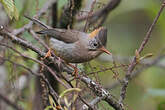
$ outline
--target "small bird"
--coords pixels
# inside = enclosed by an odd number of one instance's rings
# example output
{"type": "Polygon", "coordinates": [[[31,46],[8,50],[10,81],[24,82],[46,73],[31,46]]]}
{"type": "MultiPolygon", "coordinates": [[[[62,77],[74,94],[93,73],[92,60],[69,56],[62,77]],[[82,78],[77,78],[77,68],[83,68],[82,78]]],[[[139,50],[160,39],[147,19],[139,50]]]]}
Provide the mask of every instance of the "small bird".
{"type": "Polygon", "coordinates": [[[50,47],[56,52],[54,53],[68,63],[83,63],[91,60],[95,58],[104,52],[110,55],[112,54],[105,48],[107,41],[107,29],[103,27],[96,29],[92,32],[91,33],[87,33],[75,30],[67,29],[49,28],[49,27],[38,20],[34,18],[31,18],[27,16],[25,16],[25,17],[44,28],[46,28],[38,32],[35,32],[38,34],[47,35],[51,37],[50,40],[50,47]]]}
{"type": "MultiPolygon", "coordinates": [[[[67,64],[72,63],[83,63],[91,60],[95,58],[104,52],[110,55],[112,54],[105,48],[107,41],[107,29],[103,27],[96,29],[92,32],[91,33],[87,33],[75,30],[67,29],[65,29],[51,28],[44,24],[38,20],[34,18],[32,18],[25,16],[25,17],[44,28],[44,29],[38,32],[36,32],[37,34],[46,35],[50,36],[50,46],[53,51],[54,49],[55,54],[59,57],[63,59],[67,64]]],[[[75,69],[76,69],[73,65],[69,65],[72,67],[75,69]]]]}
{"type": "Polygon", "coordinates": [[[75,30],[67,29],[52,28],[46,25],[40,21],[34,18],[31,18],[27,16],[24,16],[27,18],[37,24],[44,28],[44,29],[38,32],[36,32],[37,34],[46,35],[50,36],[50,48],[54,51],[57,56],[61,58],[70,66],[75,69],[74,70],[75,75],[76,77],[78,73],[78,69],[74,66],[68,63],[83,63],[91,60],[95,58],[104,52],[110,55],[112,54],[105,48],[107,41],[107,30],[105,27],[101,27],[97,29],[90,33],[87,33],[75,30]]]}
{"type": "Polygon", "coordinates": [[[51,36],[50,41],[50,47],[54,50],[56,55],[63,59],[65,61],[69,63],[81,63],[89,61],[95,58],[104,52],[108,54],[112,54],[104,47],[106,46],[107,38],[107,29],[103,27],[101,27],[99,28],[88,34],[88,33],[78,31],[74,30],[58,29],[57,28],[51,29],[45,29],[35,33],[45,35],[51,36]]]}

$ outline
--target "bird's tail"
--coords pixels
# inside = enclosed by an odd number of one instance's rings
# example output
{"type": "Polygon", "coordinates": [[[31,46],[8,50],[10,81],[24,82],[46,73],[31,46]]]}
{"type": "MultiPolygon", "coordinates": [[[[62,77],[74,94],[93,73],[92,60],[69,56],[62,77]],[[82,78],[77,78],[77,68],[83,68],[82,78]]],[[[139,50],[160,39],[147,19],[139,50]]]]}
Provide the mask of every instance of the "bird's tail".
{"type": "Polygon", "coordinates": [[[52,35],[56,35],[56,31],[52,29],[46,29],[42,30],[35,33],[39,34],[52,35]]]}
{"type": "Polygon", "coordinates": [[[45,29],[50,29],[51,27],[41,22],[40,20],[33,18],[27,17],[29,16],[24,15],[24,17],[32,21],[36,24],[40,26],[45,29]]]}

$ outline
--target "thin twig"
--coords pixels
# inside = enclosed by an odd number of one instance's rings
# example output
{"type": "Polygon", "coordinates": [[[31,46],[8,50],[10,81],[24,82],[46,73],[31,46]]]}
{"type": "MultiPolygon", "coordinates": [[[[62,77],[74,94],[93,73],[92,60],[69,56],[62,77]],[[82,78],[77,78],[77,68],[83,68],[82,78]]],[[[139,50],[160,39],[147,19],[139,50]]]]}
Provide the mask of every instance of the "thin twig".
{"type": "MultiPolygon", "coordinates": [[[[46,2],[43,7],[39,10],[37,14],[33,16],[39,18],[41,16],[51,7],[54,2],[56,2],[56,0],[50,0],[46,2]]],[[[31,28],[33,23],[31,20],[29,23],[18,29],[13,30],[12,34],[15,35],[17,35],[24,32],[25,31],[31,28]]]]}
{"type": "MultiPolygon", "coordinates": [[[[92,107],[93,107],[102,100],[103,100],[104,97],[97,97],[88,104],[92,107]]],[[[81,110],[85,110],[89,109],[87,105],[85,104],[84,104],[81,109],[81,110]]]]}
{"type": "Polygon", "coordinates": [[[36,76],[40,76],[40,75],[34,72],[29,68],[21,64],[15,63],[15,62],[8,59],[4,58],[0,56],[1,59],[5,61],[7,61],[13,64],[14,65],[21,67],[25,69],[31,73],[36,76]]]}
{"type": "MultiPolygon", "coordinates": [[[[133,56],[130,57],[128,56],[116,55],[115,58],[116,61],[122,63],[126,63],[124,64],[128,63],[133,60],[133,56]]],[[[153,60],[153,58],[145,58],[147,59],[140,60],[139,64],[144,65],[150,64],[153,60]]],[[[105,56],[104,58],[104,56],[100,59],[104,62],[113,62],[113,60],[112,56],[105,56]]],[[[161,68],[165,68],[165,61],[162,61],[154,65],[155,66],[161,68]]]]}
{"type": "MultiPolygon", "coordinates": [[[[136,56],[134,56],[133,60],[128,68],[128,70],[123,81],[122,87],[121,89],[119,103],[122,104],[123,100],[124,100],[126,95],[126,90],[128,85],[129,79],[130,81],[131,74],[135,67],[137,63],[136,60],[136,56]]],[[[146,34],[146,35],[140,46],[138,50],[138,54],[140,54],[143,50],[148,41],[151,36],[151,32],[152,32],[155,26],[155,25],[157,22],[165,6],[165,0],[164,0],[158,13],[150,27],[146,34]]]]}
{"type": "Polygon", "coordinates": [[[0,94],[0,100],[2,100],[7,104],[12,107],[16,110],[24,110],[14,102],[13,102],[10,100],[5,96],[1,93],[0,94]]]}
{"type": "Polygon", "coordinates": [[[102,72],[108,71],[118,68],[123,67],[127,67],[129,65],[120,65],[111,67],[104,68],[102,69],[97,71],[93,71],[89,73],[85,73],[88,75],[89,75],[102,72]]]}
{"type": "Polygon", "coordinates": [[[84,28],[84,30],[82,31],[86,32],[88,27],[89,23],[88,24],[89,17],[93,12],[94,6],[96,2],[96,0],[93,0],[92,5],[91,3],[90,13],[89,11],[88,15],[86,19],[86,22],[84,28]]]}
{"type": "MultiPolygon", "coordinates": [[[[87,100],[85,100],[78,94],[79,99],[89,108],[92,110],[93,110],[92,106],[89,105],[86,101],[87,100]]],[[[62,76],[63,78],[73,89],[74,87],[70,81],[63,75],[62,76]]]]}
{"type": "MultiPolygon", "coordinates": [[[[149,62],[151,63],[146,64],[139,68],[138,69],[138,70],[132,72],[130,79],[131,80],[134,78],[138,77],[136,76],[138,75],[144,71],[145,70],[152,66],[153,66],[162,61],[162,60],[165,56],[165,55],[159,55],[158,57],[151,61],[149,62]]],[[[122,84],[118,81],[115,82],[110,85],[111,86],[106,87],[107,90],[110,90],[116,87],[120,84],[122,84]]],[[[121,79],[121,82],[125,81],[123,80],[125,79],[121,79]]]]}
{"type": "MultiPolygon", "coordinates": [[[[40,77],[44,78],[43,79],[47,84],[49,88],[50,92],[50,93],[54,98],[56,101],[57,104],[58,100],[57,102],[58,98],[58,95],[57,94],[52,87],[46,77],[42,74],[38,74],[34,72],[29,68],[21,64],[16,63],[8,59],[4,58],[2,59],[6,61],[7,61],[13,64],[21,67],[25,69],[34,75],[40,77]]],[[[1,57],[0,56],[0,58],[1,58],[1,57]]]]}
{"type": "Polygon", "coordinates": [[[48,50],[50,50],[50,49],[46,43],[36,35],[36,33],[32,30],[30,30],[30,32],[35,39],[41,44],[48,50]]]}
{"type": "MultiPolygon", "coordinates": [[[[82,83],[83,81],[86,85],[87,83],[88,88],[89,86],[90,88],[96,95],[100,97],[104,97],[104,101],[105,101],[111,105],[111,106],[117,110],[124,110],[122,106],[114,99],[110,93],[101,87],[102,86],[98,84],[93,81],[88,77],[83,76],[81,77],[77,76],[81,79],[82,83]]],[[[32,50],[37,53],[38,53],[39,56],[43,56],[43,57],[47,54],[40,51],[40,50],[28,42],[21,39],[8,32],[4,32],[0,31],[0,35],[4,35],[2,36],[6,35],[9,38],[14,42],[20,45],[32,50]]],[[[53,72],[53,70],[43,63],[35,59],[31,58],[30,59],[42,65],[46,68],[52,73],[53,73],[54,77],[57,77],[56,75],[57,74],[53,72]]],[[[69,71],[67,72],[72,73],[73,71],[71,72],[70,70],[66,69],[66,71],[69,71]]],[[[26,58],[30,58],[29,57],[22,55],[20,55],[26,58]]],[[[50,56],[50,60],[53,61],[54,61],[53,57],[51,58],[50,56]]],[[[61,83],[61,80],[58,81],[61,83]]],[[[2,44],[5,45],[6,47],[6,44],[2,44]]],[[[55,78],[57,79],[59,78],[55,78]]],[[[62,83],[63,85],[63,82],[62,83]]]]}
{"type": "Polygon", "coordinates": [[[108,14],[119,5],[122,0],[110,0],[108,4],[107,2],[107,5],[103,8],[97,11],[96,12],[86,16],[83,16],[76,19],[79,21],[86,20],[86,19],[88,16],[90,20],[91,18],[90,22],[94,22],[99,19],[102,15],[107,14],[108,14]]]}
{"type": "Polygon", "coordinates": [[[10,46],[3,43],[0,43],[0,45],[5,46],[11,49],[17,53],[21,56],[25,58],[29,59],[43,66],[47,69],[48,69],[49,72],[55,77],[58,82],[59,80],[59,83],[63,85],[65,88],[70,88],[65,84],[64,84],[62,80],[60,80],[56,74],[58,73],[56,73],[49,67],[40,61],[31,57],[25,55],[21,53],[14,48],[10,46]]]}
{"type": "Polygon", "coordinates": [[[78,76],[80,80],[86,84],[95,94],[96,95],[100,97],[110,105],[116,110],[124,110],[123,106],[119,104],[117,100],[115,99],[113,95],[106,90],[99,84],[90,79],[90,78],[86,76],[80,77],[82,76],[78,76]]]}

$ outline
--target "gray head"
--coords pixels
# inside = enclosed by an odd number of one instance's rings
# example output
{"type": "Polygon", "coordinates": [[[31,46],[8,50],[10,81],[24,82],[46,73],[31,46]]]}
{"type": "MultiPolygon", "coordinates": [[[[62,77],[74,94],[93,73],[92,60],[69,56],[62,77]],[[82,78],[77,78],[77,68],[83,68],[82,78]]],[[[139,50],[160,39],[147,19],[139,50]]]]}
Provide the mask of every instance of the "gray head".
{"type": "Polygon", "coordinates": [[[90,39],[88,43],[88,49],[91,51],[99,51],[106,52],[108,54],[112,54],[106,49],[105,48],[107,41],[107,29],[103,27],[101,27],[95,30],[89,34],[90,39]]]}

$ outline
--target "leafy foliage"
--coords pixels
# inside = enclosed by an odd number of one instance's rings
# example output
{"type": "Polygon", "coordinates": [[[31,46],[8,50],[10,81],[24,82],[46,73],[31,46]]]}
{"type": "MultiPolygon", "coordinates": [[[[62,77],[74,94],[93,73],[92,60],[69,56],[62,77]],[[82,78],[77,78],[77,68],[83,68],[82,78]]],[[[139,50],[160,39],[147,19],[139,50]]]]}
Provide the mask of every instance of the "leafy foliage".
{"type": "Polygon", "coordinates": [[[0,0],[0,1],[4,7],[7,13],[11,20],[14,16],[15,19],[18,20],[19,16],[19,14],[16,7],[14,3],[14,0],[0,0]]]}

